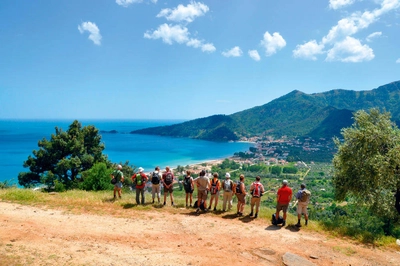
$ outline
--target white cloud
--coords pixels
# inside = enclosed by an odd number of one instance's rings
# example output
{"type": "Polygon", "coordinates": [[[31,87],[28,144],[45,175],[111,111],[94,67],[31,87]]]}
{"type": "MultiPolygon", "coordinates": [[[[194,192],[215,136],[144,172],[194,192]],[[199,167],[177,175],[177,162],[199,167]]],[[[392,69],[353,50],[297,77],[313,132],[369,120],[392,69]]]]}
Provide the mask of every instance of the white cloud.
{"type": "Polygon", "coordinates": [[[260,61],[260,59],[261,59],[259,54],[257,50],[249,50],[248,53],[251,58],[256,61],[260,61]]]}
{"type": "Polygon", "coordinates": [[[330,0],[329,6],[331,9],[335,9],[335,10],[343,7],[346,6],[353,4],[356,1],[354,0],[330,0]]]}
{"type": "MultiPolygon", "coordinates": [[[[293,51],[294,57],[316,60],[316,54],[323,53],[322,49],[329,49],[326,61],[358,62],[372,60],[374,56],[372,49],[366,45],[361,45],[360,41],[352,37],[351,36],[368,27],[372,24],[380,19],[380,17],[389,12],[400,8],[400,0],[376,0],[375,3],[380,3],[380,7],[371,11],[355,12],[348,16],[338,21],[336,25],[331,28],[327,35],[322,38],[321,42],[313,41],[307,43],[303,45],[297,45],[296,49],[293,51]],[[346,45],[352,43],[357,46],[352,48],[346,45]]],[[[331,1],[329,2],[336,7],[343,5],[346,3],[350,4],[350,1],[331,1]]],[[[367,37],[366,41],[371,41],[371,39],[380,36],[381,32],[375,32],[367,37]]]]}
{"type": "Polygon", "coordinates": [[[235,47],[228,51],[226,51],[222,52],[222,55],[226,57],[238,57],[242,56],[242,50],[237,46],[235,46],[235,47]]]}
{"type": "Polygon", "coordinates": [[[127,7],[132,4],[135,3],[140,3],[144,0],[116,0],[116,2],[119,6],[120,5],[124,7],[127,7]]]}
{"type": "Polygon", "coordinates": [[[375,32],[367,36],[366,40],[369,42],[372,42],[372,39],[379,37],[382,35],[382,32],[375,32]]]}
{"type": "Polygon", "coordinates": [[[204,44],[204,42],[200,40],[196,39],[191,39],[185,44],[188,46],[190,46],[196,48],[202,48],[200,49],[204,52],[208,52],[211,53],[215,51],[216,49],[213,44],[209,43],[204,44]]]}
{"type": "Polygon", "coordinates": [[[333,61],[350,62],[354,63],[372,60],[375,56],[372,49],[367,45],[362,45],[359,40],[352,37],[346,37],[346,39],[340,42],[335,43],[332,49],[329,50],[327,56],[326,61],[333,61]]]}
{"type": "Polygon", "coordinates": [[[189,38],[190,33],[186,27],[179,25],[169,25],[165,23],[161,25],[157,29],[152,32],[148,31],[144,34],[144,38],[151,39],[162,39],[166,43],[171,45],[174,43],[185,44],[190,47],[199,48],[204,52],[213,53],[216,49],[212,43],[205,43],[201,40],[189,38]]]}
{"type": "Polygon", "coordinates": [[[163,23],[165,24],[160,25],[157,30],[155,30],[152,32],[148,31],[144,34],[144,38],[153,39],[161,39],[166,43],[172,45],[174,42],[179,43],[185,43],[189,41],[189,33],[187,28],[179,25],[175,25],[173,26],[163,23]]]}
{"type": "Polygon", "coordinates": [[[89,21],[90,22],[84,22],[80,24],[82,25],[78,25],[78,29],[82,35],[85,31],[87,31],[89,32],[89,36],[88,38],[93,41],[93,43],[97,45],[101,45],[101,41],[102,37],[100,33],[100,31],[96,24],[89,21]]]}
{"type": "Polygon", "coordinates": [[[283,38],[278,32],[275,32],[271,35],[268,31],[266,32],[265,32],[263,40],[261,41],[261,45],[265,48],[265,52],[266,56],[270,56],[274,54],[279,50],[286,46],[286,42],[283,38]]]}
{"type": "Polygon", "coordinates": [[[215,46],[211,43],[205,43],[207,44],[203,44],[201,47],[201,49],[203,52],[207,52],[211,53],[216,51],[216,50],[215,46]]]}
{"type": "Polygon", "coordinates": [[[316,55],[323,54],[324,45],[320,44],[317,43],[316,40],[312,40],[302,45],[297,45],[295,50],[293,50],[293,56],[296,58],[301,58],[311,60],[317,60],[317,59],[316,55]]]}
{"type": "Polygon", "coordinates": [[[172,21],[178,22],[185,21],[189,23],[194,21],[195,18],[198,17],[202,16],[209,11],[209,9],[207,5],[193,1],[191,3],[186,6],[180,4],[179,6],[174,9],[166,8],[167,9],[162,9],[157,16],[158,17],[165,17],[167,20],[172,21]]]}
{"type": "Polygon", "coordinates": [[[152,3],[156,4],[158,1],[159,0],[151,0],[152,3]]]}
{"type": "Polygon", "coordinates": [[[400,63],[400,58],[396,60],[396,63],[400,63]]]}

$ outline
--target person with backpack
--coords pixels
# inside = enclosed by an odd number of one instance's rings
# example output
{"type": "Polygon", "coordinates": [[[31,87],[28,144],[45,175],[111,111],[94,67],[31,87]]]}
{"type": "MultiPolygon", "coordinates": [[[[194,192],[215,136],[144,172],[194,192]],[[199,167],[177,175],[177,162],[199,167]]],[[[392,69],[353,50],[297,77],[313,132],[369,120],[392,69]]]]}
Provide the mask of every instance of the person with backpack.
{"type": "Polygon", "coordinates": [[[157,167],[155,167],[155,171],[151,174],[152,192],[152,201],[153,205],[155,201],[155,195],[157,195],[158,203],[160,203],[160,188],[161,176],[160,169],[157,165],[157,167]]]}
{"type": "Polygon", "coordinates": [[[310,199],[311,193],[310,191],[306,189],[306,185],[303,182],[300,187],[302,188],[297,192],[296,196],[298,203],[297,207],[298,223],[294,226],[301,227],[301,222],[300,224],[302,214],[304,214],[305,222],[306,227],[308,224],[308,213],[307,209],[310,199]]]}
{"type": "Polygon", "coordinates": [[[198,194],[197,206],[196,213],[199,213],[201,205],[203,205],[204,209],[204,211],[207,211],[207,200],[208,192],[210,188],[210,183],[209,179],[206,175],[206,174],[205,170],[202,170],[199,175],[200,176],[195,179],[194,178],[194,182],[197,186],[198,194]]]}
{"type": "Polygon", "coordinates": [[[211,193],[210,204],[208,208],[210,210],[212,206],[213,201],[215,200],[214,209],[212,210],[216,211],[217,210],[216,208],[218,204],[219,195],[220,187],[220,182],[218,178],[219,176],[218,172],[213,174],[213,178],[211,181],[210,186],[211,184],[210,191],[211,193]]]}
{"type": "Polygon", "coordinates": [[[122,165],[118,165],[116,170],[113,171],[110,178],[115,179],[114,190],[114,201],[116,198],[116,192],[118,192],[118,195],[121,200],[121,196],[122,190],[121,192],[122,187],[122,183],[124,180],[123,172],[121,171],[122,169],[122,165]]]}
{"type": "Polygon", "coordinates": [[[145,203],[144,191],[146,184],[147,179],[148,181],[148,177],[143,173],[144,169],[141,167],[138,168],[138,173],[133,174],[132,177],[132,181],[134,185],[135,183],[136,197],[136,201],[137,205],[142,204],[144,205],[145,203]],[[141,195],[141,202],[139,199],[141,195]]]}
{"type": "Polygon", "coordinates": [[[188,207],[188,202],[190,198],[190,207],[192,207],[193,194],[194,188],[194,184],[192,176],[191,178],[191,173],[188,169],[188,171],[186,171],[186,175],[182,181],[183,185],[186,195],[186,207],[188,207]]]}
{"type": "Polygon", "coordinates": [[[225,178],[226,178],[222,184],[223,194],[223,212],[227,211],[226,210],[227,204],[228,202],[228,211],[230,211],[232,207],[232,201],[234,185],[233,181],[230,178],[230,173],[226,173],[225,178]]]}
{"type": "Polygon", "coordinates": [[[240,181],[236,184],[235,191],[236,196],[238,200],[237,209],[237,215],[242,217],[244,209],[246,201],[245,203],[246,190],[245,188],[244,181],[245,179],[243,174],[241,174],[240,177],[240,181]]]}
{"type": "Polygon", "coordinates": [[[169,193],[171,202],[171,206],[174,206],[173,187],[174,182],[174,178],[175,178],[169,166],[166,166],[166,171],[163,173],[162,178],[162,182],[164,189],[164,201],[163,205],[166,205],[166,198],[168,193],[169,193]]]}
{"type": "Polygon", "coordinates": [[[278,191],[277,194],[277,201],[276,212],[275,217],[279,218],[279,214],[282,209],[283,212],[283,219],[282,226],[285,226],[286,223],[287,211],[289,204],[292,198],[292,190],[288,185],[288,181],[283,179],[282,186],[278,191]]]}
{"type": "Polygon", "coordinates": [[[264,191],[264,187],[260,181],[260,176],[256,176],[256,181],[251,184],[250,189],[252,197],[251,200],[251,212],[249,216],[251,217],[253,216],[253,212],[254,206],[256,206],[254,218],[257,218],[260,207],[261,197],[263,195],[264,191]]]}

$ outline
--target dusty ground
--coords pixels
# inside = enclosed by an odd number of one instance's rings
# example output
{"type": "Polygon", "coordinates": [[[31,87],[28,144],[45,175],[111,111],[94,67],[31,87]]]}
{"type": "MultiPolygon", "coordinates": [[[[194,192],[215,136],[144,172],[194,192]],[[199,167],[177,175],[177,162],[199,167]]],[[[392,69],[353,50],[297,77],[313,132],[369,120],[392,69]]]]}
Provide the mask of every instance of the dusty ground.
{"type": "Polygon", "coordinates": [[[396,250],[381,249],[369,247],[306,230],[297,230],[291,226],[280,228],[273,226],[265,219],[236,218],[233,213],[207,214],[195,215],[192,209],[176,209],[168,206],[162,209],[151,208],[147,211],[140,211],[133,208],[124,210],[118,202],[112,203],[116,209],[121,209],[131,218],[117,218],[111,215],[73,214],[69,212],[0,202],[0,265],[283,265],[282,256],[287,252],[294,253],[317,265],[400,265],[400,248],[396,250]]]}

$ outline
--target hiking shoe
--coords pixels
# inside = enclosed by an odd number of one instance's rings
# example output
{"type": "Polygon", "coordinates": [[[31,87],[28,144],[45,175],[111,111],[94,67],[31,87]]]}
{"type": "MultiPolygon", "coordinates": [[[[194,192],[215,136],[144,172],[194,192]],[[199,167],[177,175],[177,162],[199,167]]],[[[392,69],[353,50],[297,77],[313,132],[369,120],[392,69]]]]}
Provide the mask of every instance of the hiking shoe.
{"type": "Polygon", "coordinates": [[[242,216],[243,214],[244,213],[238,212],[238,216],[242,216]]]}
{"type": "Polygon", "coordinates": [[[254,217],[255,218],[259,217],[258,216],[258,213],[256,213],[254,217]]]}
{"type": "Polygon", "coordinates": [[[286,222],[285,219],[282,224],[282,227],[285,226],[286,222]]]}
{"type": "Polygon", "coordinates": [[[189,206],[191,209],[192,205],[192,204],[190,204],[189,206]]]}
{"type": "Polygon", "coordinates": [[[200,210],[198,207],[196,210],[196,214],[197,214],[201,211],[200,210]]]}
{"type": "Polygon", "coordinates": [[[302,224],[298,223],[294,225],[297,227],[301,227],[301,225],[302,224]]]}
{"type": "Polygon", "coordinates": [[[163,204],[165,207],[166,203],[166,202],[164,202],[163,204]]]}
{"type": "Polygon", "coordinates": [[[216,211],[217,211],[216,207],[215,206],[213,210],[216,211]]]}
{"type": "Polygon", "coordinates": [[[208,208],[210,211],[211,207],[211,206],[209,206],[208,208]]]}
{"type": "Polygon", "coordinates": [[[253,212],[252,211],[249,215],[250,217],[253,216],[253,212]]]}
{"type": "Polygon", "coordinates": [[[174,202],[171,202],[171,206],[174,206],[174,202]]]}
{"type": "Polygon", "coordinates": [[[308,224],[308,220],[306,220],[305,223],[306,227],[308,224]]]}
{"type": "Polygon", "coordinates": [[[152,200],[152,204],[156,203],[154,202],[156,201],[152,200]]]}

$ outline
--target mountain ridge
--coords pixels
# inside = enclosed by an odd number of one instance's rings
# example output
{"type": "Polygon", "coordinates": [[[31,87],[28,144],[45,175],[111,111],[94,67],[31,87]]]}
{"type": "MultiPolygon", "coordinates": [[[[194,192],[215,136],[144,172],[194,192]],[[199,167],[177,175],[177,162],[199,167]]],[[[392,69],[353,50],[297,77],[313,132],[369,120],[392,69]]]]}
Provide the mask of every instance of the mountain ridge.
{"type": "Polygon", "coordinates": [[[400,107],[398,103],[400,99],[400,81],[394,81],[374,89],[361,91],[336,89],[325,92],[308,94],[297,90],[292,91],[263,105],[254,107],[228,115],[219,114],[187,121],[182,123],[167,126],[148,128],[132,131],[131,134],[144,134],[192,138],[216,141],[233,141],[254,136],[270,135],[275,137],[288,136],[308,136],[322,138],[330,138],[340,135],[341,128],[351,126],[353,112],[362,109],[366,110],[374,108],[391,112],[392,118],[397,124],[400,120],[400,107]]]}

